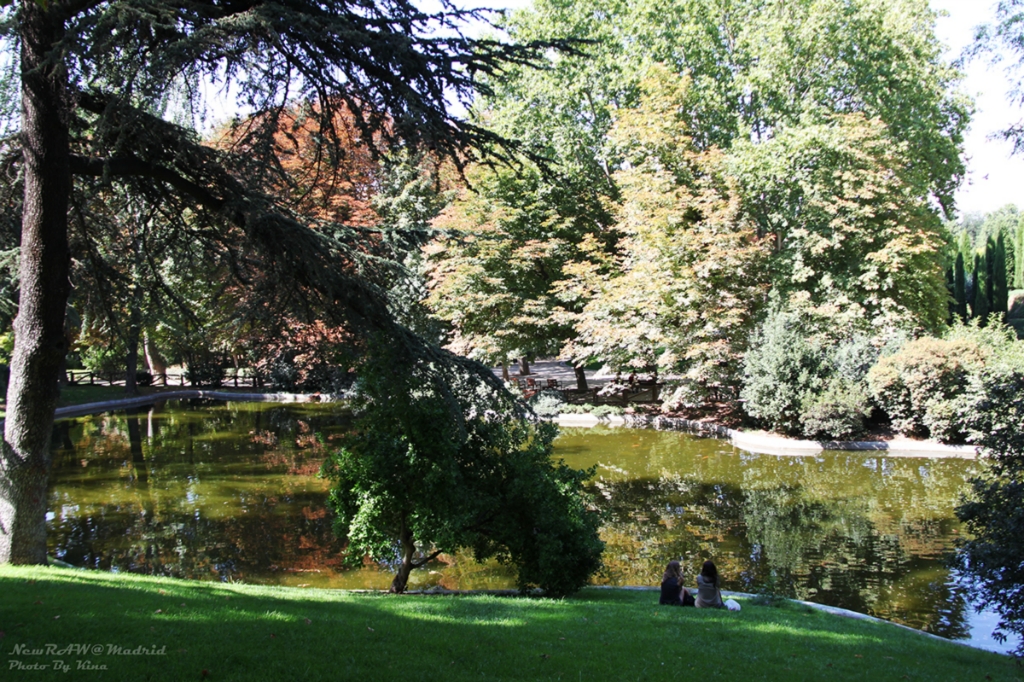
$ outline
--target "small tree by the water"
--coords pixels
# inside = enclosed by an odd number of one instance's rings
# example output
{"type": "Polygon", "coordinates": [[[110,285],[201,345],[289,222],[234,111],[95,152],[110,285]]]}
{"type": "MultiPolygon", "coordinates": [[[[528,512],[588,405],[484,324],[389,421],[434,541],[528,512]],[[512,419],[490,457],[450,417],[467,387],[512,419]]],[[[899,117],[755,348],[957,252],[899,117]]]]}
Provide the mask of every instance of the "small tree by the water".
{"type": "Polygon", "coordinates": [[[591,472],[575,470],[550,458],[557,427],[532,421],[496,381],[490,385],[481,374],[462,372],[452,363],[409,358],[390,348],[377,347],[359,368],[356,427],[342,442],[342,448],[325,463],[324,474],[333,481],[329,501],[337,514],[336,533],[348,540],[347,557],[351,563],[361,563],[365,556],[398,566],[390,591],[404,593],[412,571],[442,554],[469,547],[478,561],[494,558],[515,566],[520,590],[539,587],[552,596],[570,594],[584,586],[600,566],[604,543],[597,537],[601,519],[582,488],[591,472]]]}

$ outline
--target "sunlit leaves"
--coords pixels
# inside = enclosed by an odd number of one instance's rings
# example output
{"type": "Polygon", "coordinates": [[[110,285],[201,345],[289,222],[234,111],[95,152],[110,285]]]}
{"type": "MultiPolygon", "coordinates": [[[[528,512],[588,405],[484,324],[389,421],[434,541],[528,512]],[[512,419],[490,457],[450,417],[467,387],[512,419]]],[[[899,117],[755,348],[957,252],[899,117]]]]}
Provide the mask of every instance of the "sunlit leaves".
{"type": "Polygon", "coordinates": [[[598,356],[620,366],[647,367],[655,365],[685,372],[697,385],[729,381],[745,344],[744,340],[765,294],[768,249],[750,221],[742,216],[734,182],[725,171],[724,156],[717,148],[699,152],[692,143],[689,124],[684,115],[689,83],[661,67],[654,67],[643,82],[640,106],[619,112],[607,142],[626,163],[615,175],[622,197],[615,229],[619,237],[613,258],[578,264],[572,271],[574,277],[560,286],[564,296],[590,294],[582,311],[573,317],[578,335],[567,348],[577,360],[598,356]]]}

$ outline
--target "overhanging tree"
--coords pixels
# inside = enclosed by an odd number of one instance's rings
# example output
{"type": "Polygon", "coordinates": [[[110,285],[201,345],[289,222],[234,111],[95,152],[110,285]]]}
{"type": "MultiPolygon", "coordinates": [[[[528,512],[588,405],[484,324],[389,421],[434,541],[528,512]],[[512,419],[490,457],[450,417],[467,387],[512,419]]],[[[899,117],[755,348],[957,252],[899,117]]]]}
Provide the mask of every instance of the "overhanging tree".
{"type": "Polygon", "coordinates": [[[480,14],[451,8],[429,15],[407,1],[341,2],[229,0],[222,2],[95,0],[25,0],[2,12],[3,37],[20,45],[21,108],[19,140],[4,147],[20,166],[24,184],[21,212],[21,286],[0,473],[0,562],[39,563],[45,561],[45,521],[50,433],[57,396],[57,374],[65,352],[64,317],[69,288],[68,210],[76,176],[110,177],[137,195],[163,202],[170,212],[189,216],[202,240],[242,280],[255,260],[280,303],[331,311],[358,329],[387,329],[397,337],[378,284],[383,276],[375,260],[360,257],[361,231],[314,232],[285,207],[260,191],[272,176],[287,177],[275,159],[274,136],[280,114],[295,100],[315,101],[311,115],[328,148],[335,144],[332,122],[337,110],[351,111],[359,130],[435,150],[440,155],[463,160],[465,149],[502,141],[493,134],[448,114],[449,99],[469,100],[484,74],[495,74],[507,63],[526,63],[552,44],[517,45],[466,38],[457,30],[461,21],[480,14]],[[236,93],[239,103],[263,115],[243,132],[244,155],[204,146],[192,131],[158,116],[157,104],[176,101],[183,112],[200,106],[197,84],[205,79],[236,93]]]}
{"type": "Polygon", "coordinates": [[[365,556],[397,565],[391,591],[405,592],[411,572],[441,554],[468,546],[479,561],[493,557],[516,568],[519,589],[539,587],[552,597],[576,592],[601,565],[600,515],[582,490],[582,482],[594,472],[577,471],[551,460],[551,442],[558,429],[547,423],[532,424],[516,413],[522,408],[477,377],[397,353],[387,345],[377,343],[360,369],[356,405],[359,420],[342,442],[342,449],[325,463],[324,473],[333,480],[330,501],[337,513],[337,533],[348,539],[347,558],[358,563],[365,556]],[[476,409],[480,393],[490,393],[497,410],[482,412],[476,409]],[[463,413],[470,415],[465,420],[452,417],[463,413]]]}

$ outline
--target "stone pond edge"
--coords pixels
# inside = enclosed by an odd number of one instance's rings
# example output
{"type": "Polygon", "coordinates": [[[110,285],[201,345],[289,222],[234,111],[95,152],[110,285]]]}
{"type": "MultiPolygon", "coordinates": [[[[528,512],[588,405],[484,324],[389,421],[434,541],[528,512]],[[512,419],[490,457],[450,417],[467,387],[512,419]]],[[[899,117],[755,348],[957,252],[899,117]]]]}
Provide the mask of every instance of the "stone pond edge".
{"type": "Polygon", "coordinates": [[[675,417],[643,415],[610,415],[599,418],[591,414],[560,414],[552,420],[561,426],[574,427],[591,427],[601,425],[681,431],[704,437],[712,437],[728,441],[736,447],[753,453],[783,456],[809,456],[828,450],[879,452],[889,456],[904,457],[956,458],[975,459],[979,455],[976,446],[958,445],[948,445],[931,441],[916,441],[901,439],[889,442],[881,441],[823,441],[799,440],[771,434],[744,432],[717,424],[675,417]]]}
{"type": "MultiPolygon", "coordinates": [[[[915,457],[976,459],[978,455],[978,447],[963,445],[948,445],[930,441],[916,441],[900,439],[889,442],[881,441],[823,441],[801,440],[770,434],[738,431],[718,424],[675,417],[627,414],[598,417],[592,414],[561,414],[551,419],[562,427],[591,427],[600,425],[680,431],[704,437],[712,437],[729,441],[734,447],[754,453],[782,456],[809,456],[827,450],[877,452],[896,457],[915,457]]],[[[240,393],[225,391],[189,389],[64,407],[55,410],[55,418],[68,418],[149,405],[161,401],[194,398],[250,402],[328,402],[340,399],[345,396],[325,394],[267,393],[240,393]]]]}

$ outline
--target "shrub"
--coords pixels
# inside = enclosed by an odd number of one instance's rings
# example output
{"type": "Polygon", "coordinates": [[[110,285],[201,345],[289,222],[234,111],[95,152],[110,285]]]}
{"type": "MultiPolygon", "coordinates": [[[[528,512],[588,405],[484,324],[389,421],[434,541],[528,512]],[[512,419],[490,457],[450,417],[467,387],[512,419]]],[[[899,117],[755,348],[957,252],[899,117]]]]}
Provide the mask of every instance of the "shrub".
{"type": "Polygon", "coordinates": [[[795,314],[775,310],[771,312],[754,336],[744,361],[744,382],[741,394],[746,412],[773,429],[795,434],[801,431],[802,403],[806,394],[817,392],[823,384],[822,377],[824,363],[821,351],[810,344],[801,331],[795,314]]]}
{"type": "Polygon", "coordinates": [[[546,389],[538,392],[531,398],[530,403],[533,410],[538,416],[545,417],[553,417],[565,411],[566,404],[563,400],[560,392],[546,389]]]}
{"type": "Polygon", "coordinates": [[[141,371],[136,373],[136,384],[141,387],[147,387],[152,385],[154,377],[150,372],[146,371],[141,371]]]}
{"type": "Polygon", "coordinates": [[[943,403],[953,400],[962,392],[971,371],[983,366],[989,352],[973,339],[963,338],[944,339],[922,338],[907,343],[899,352],[881,359],[868,374],[868,384],[873,399],[889,415],[895,429],[903,434],[923,436],[935,431],[935,437],[953,437],[957,431],[952,407],[943,403]]]}
{"type": "Polygon", "coordinates": [[[871,409],[867,392],[862,383],[853,383],[837,377],[829,381],[825,390],[817,394],[810,392],[806,393],[802,401],[800,418],[804,435],[812,438],[833,439],[844,439],[853,437],[863,433],[866,419],[870,417],[871,409]]]}
{"type": "MultiPolygon", "coordinates": [[[[862,389],[868,373],[877,362],[881,354],[881,350],[869,336],[862,334],[857,334],[852,337],[835,345],[833,351],[829,354],[829,360],[833,370],[832,374],[851,385],[860,385],[862,389]]],[[[868,399],[865,391],[864,398],[868,399]]]]}
{"type": "Polygon", "coordinates": [[[590,410],[590,414],[600,419],[601,418],[610,415],[624,414],[624,410],[621,406],[605,405],[599,405],[590,410]]]}

